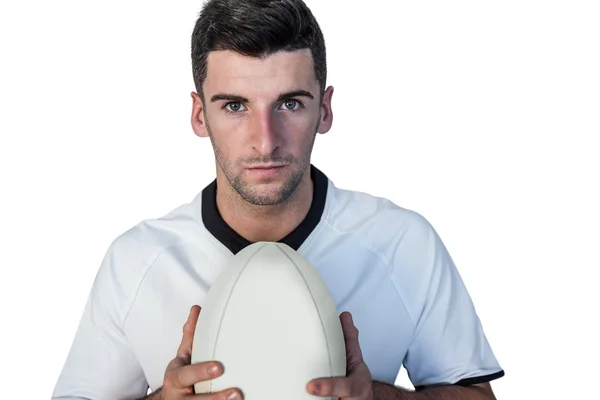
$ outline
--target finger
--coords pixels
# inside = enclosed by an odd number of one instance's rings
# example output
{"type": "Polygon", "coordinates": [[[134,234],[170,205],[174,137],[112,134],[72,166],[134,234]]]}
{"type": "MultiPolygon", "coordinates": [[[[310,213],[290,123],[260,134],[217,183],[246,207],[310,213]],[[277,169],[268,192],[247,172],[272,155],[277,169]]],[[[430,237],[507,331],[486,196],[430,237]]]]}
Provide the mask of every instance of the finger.
{"type": "Polygon", "coordinates": [[[359,388],[357,388],[353,380],[347,377],[334,377],[332,378],[321,378],[310,381],[307,386],[308,392],[317,396],[327,397],[328,396],[340,398],[348,398],[357,397],[359,388]]]}
{"type": "Polygon", "coordinates": [[[348,369],[352,368],[355,365],[362,362],[362,352],[360,348],[358,337],[359,337],[359,332],[354,324],[353,319],[351,313],[347,312],[343,312],[340,316],[344,337],[348,362],[348,369]]]}
{"type": "Polygon", "coordinates": [[[184,323],[182,340],[179,347],[177,352],[177,356],[182,358],[187,359],[191,356],[193,340],[197,323],[201,309],[197,304],[191,307],[186,323],[184,323]]]}
{"type": "Polygon", "coordinates": [[[353,319],[351,313],[346,311],[340,315],[340,319],[344,333],[344,337],[348,340],[349,339],[357,341],[359,333],[358,330],[354,324],[353,319]]]}
{"type": "Polygon", "coordinates": [[[190,399],[203,400],[242,400],[243,396],[242,392],[238,389],[234,388],[229,388],[231,389],[226,389],[219,392],[206,394],[197,394],[190,399]]]}
{"type": "MultiPolygon", "coordinates": [[[[199,382],[207,381],[219,377],[223,372],[223,367],[219,362],[213,361],[195,364],[179,366],[179,368],[175,368],[170,364],[171,368],[168,368],[166,373],[164,385],[174,389],[185,389],[190,387],[199,382]]],[[[172,363],[176,364],[179,359],[175,358],[172,363]]]]}

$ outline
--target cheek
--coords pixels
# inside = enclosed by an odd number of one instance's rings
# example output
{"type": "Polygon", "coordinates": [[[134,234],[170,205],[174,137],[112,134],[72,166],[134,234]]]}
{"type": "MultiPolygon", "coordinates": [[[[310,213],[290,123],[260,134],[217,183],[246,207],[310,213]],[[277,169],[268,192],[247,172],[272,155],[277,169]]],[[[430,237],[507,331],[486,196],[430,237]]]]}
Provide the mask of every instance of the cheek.
{"type": "Polygon", "coordinates": [[[212,110],[208,117],[209,123],[214,136],[225,137],[234,135],[237,132],[243,130],[244,123],[243,118],[239,117],[232,116],[226,115],[223,111],[219,110],[212,110]]]}
{"type": "Polygon", "coordinates": [[[247,136],[244,132],[247,132],[246,125],[243,118],[223,115],[217,111],[210,114],[207,119],[212,136],[212,140],[222,153],[229,153],[242,146],[247,136]]]}
{"type": "Polygon", "coordinates": [[[286,114],[281,116],[278,121],[276,129],[283,134],[286,143],[295,146],[300,146],[304,143],[310,142],[310,141],[315,133],[318,122],[316,116],[310,115],[307,113],[300,113],[298,114],[286,114]]]}

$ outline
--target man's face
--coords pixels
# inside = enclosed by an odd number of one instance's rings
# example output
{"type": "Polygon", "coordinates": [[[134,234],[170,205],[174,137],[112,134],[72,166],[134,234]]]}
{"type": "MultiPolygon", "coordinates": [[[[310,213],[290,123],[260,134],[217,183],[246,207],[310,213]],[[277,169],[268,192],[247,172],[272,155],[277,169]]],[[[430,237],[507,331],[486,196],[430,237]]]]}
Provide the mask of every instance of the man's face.
{"type": "Polygon", "coordinates": [[[330,104],[333,88],[328,89],[321,104],[319,83],[315,76],[310,50],[280,52],[263,59],[246,57],[231,51],[210,52],[208,59],[207,76],[204,85],[204,104],[195,94],[192,121],[197,136],[210,136],[218,167],[229,183],[247,202],[257,205],[271,205],[283,202],[296,190],[307,170],[316,133],[324,133],[329,130],[332,118],[330,104]]]}

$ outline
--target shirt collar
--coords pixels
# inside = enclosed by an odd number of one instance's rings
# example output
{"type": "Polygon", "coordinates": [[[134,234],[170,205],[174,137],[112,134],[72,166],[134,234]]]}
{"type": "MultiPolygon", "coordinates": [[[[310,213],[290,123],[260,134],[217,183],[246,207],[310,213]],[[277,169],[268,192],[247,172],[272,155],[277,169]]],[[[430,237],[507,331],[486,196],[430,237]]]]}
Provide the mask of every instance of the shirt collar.
{"type": "MultiPolygon", "coordinates": [[[[234,254],[236,254],[241,250],[252,243],[240,235],[224,221],[217,207],[216,200],[217,184],[215,179],[208,186],[203,189],[201,205],[203,222],[208,231],[234,254]]],[[[313,197],[310,208],[306,216],[299,225],[279,242],[286,244],[296,251],[308,237],[316,227],[320,221],[325,207],[328,184],[328,179],[326,175],[311,164],[310,169],[310,175],[314,186],[313,197]]]]}

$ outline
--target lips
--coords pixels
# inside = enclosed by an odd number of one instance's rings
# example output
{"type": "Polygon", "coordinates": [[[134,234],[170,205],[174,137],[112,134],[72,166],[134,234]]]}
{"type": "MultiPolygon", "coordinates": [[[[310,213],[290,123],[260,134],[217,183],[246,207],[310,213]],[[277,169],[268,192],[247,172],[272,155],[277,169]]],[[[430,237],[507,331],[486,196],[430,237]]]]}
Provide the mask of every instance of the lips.
{"type": "Polygon", "coordinates": [[[258,166],[254,166],[247,169],[249,173],[262,179],[269,179],[274,178],[278,176],[283,173],[287,165],[262,165],[258,166]]]}
{"type": "Polygon", "coordinates": [[[262,170],[266,170],[280,168],[285,167],[285,165],[262,165],[260,166],[254,166],[249,168],[249,169],[262,170]]]}

